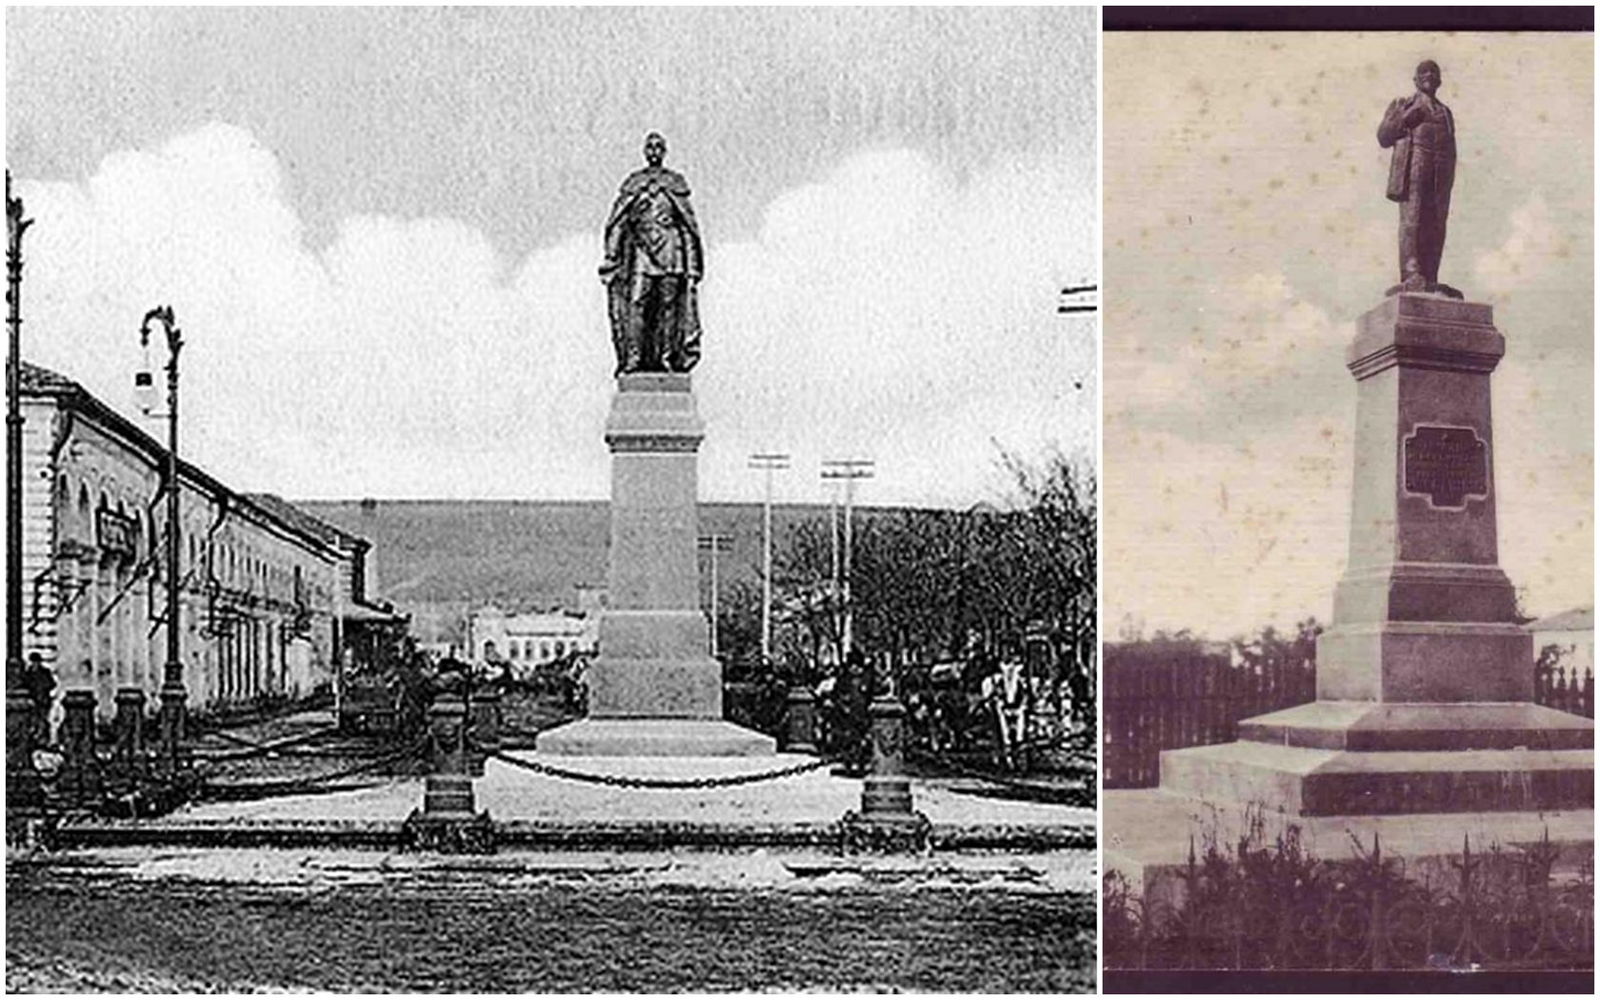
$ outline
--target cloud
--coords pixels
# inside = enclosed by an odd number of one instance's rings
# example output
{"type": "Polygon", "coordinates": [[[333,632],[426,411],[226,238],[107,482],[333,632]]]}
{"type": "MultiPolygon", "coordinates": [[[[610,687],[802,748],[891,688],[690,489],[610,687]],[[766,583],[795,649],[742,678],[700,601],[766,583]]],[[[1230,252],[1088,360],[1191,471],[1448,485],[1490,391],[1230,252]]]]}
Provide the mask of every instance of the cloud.
{"type": "MultiPolygon", "coordinates": [[[[304,496],[604,497],[609,463],[601,435],[610,389],[611,355],[600,283],[598,234],[556,234],[521,261],[505,260],[482,231],[451,218],[344,218],[328,246],[314,249],[287,197],[278,159],[243,128],[215,123],[148,149],[112,154],[86,182],[27,181],[19,188],[37,225],[28,236],[26,356],[61,370],[126,412],[139,318],[153,304],[171,302],[186,333],[183,367],[186,452],[233,486],[304,496]]],[[[708,344],[695,384],[709,429],[702,460],[702,496],[750,499],[759,490],[743,459],[751,449],[789,449],[805,479],[786,489],[795,499],[816,499],[815,460],[849,451],[877,457],[880,476],[862,496],[868,501],[966,503],[1003,489],[994,441],[1031,456],[1054,442],[1082,457],[1094,454],[1094,338],[1053,311],[1059,286],[1094,276],[1093,191],[1076,188],[1051,161],[1013,161],[959,180],[914,150],[859,153],[812,182],[772,199],[755,240],[711,244],[701,300],[708,344]]]]}
{"type": "Polygon", "coordinates": [[[1547,285],[1553,279],[1551,262],[1569,260],[1574,254],[1572,234],[1556,223],[1542,195],[1537,192],[1510,214],[1511,231],[1502,245],[1479,254],[1473,266],[1482,291],[1493,300],[1502,299],[1517,291],[1537,288],[1547,285]]]}
{"type": "Polygon", "coordinates": [[[1351,324],[1340,322],[1298,293],[1282,271],[1261,270],[1232,275],[1222,270],[1209,285],[1187,290],[1182,307],[1147,309],[1132,296],[1116,299],[1107,320],[1110,337],[1107,364],[1117,391],[1107,404],[1108,454],[1113,452],[1111,427],[1156,430],[1196,441],[1218,439],[1245,440],[1256,431],[1279,427],[1285,417],[1324,412],[1336,405],[1348,386],[1327,374],[1342,367],[1344,347],[1354,334],[1351,324]]]}
{"type": "MultiPolygon", "coordinates": [[[[1231,443],[1195,440],[1163,431],[1119,436],[1105,470],[1104,579],[1105,621],[1118,622],[1128,615],[1154,629],[1189,629],[1218,639],[1253,632],[1268,623],[1284,626],[1313,613],[1326,621],[1331,610],[1332,586],[1341,571],[1348,543],[1352,419],[1346,413],[1306,415],[1231,443]]],[[[1107,454],[1113,447],[1108,427],[1107,454]]]]}

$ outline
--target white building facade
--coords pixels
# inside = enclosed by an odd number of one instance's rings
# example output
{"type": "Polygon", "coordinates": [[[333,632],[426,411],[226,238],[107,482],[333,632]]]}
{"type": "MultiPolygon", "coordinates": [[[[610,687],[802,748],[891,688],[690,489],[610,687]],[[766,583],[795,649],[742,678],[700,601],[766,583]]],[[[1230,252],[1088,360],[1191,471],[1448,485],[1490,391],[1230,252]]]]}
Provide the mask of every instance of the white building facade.
{"type": "Polygon", "coordinates": [[[596,610],[509,613],[495,606],[477,609],[468,616],[470,659],[482,663],[492,655],[509,664],[513,671],[526,670],[574,655],[593,656],[599,649],[599,615],[596,610]]]}
{"type": "MultiPolygon", "coordinates": [[[[72,689],[93,691],[101,717],[112,715],[117,690],[136,687],[153,701],[162,684],[166,645],[164,449],[150,434],[62,375],[25,363],[21,370],[24,449],[23,546],[24,656],[37,653],[57,678],[57,696],[72,689]]],[[[338,624],[349,598],[352,551],[270,505],[231,490],[193,465],[180,463],[179,645],[192,710],[247,704],[267,696],[295,697],[333,680],[338,653],[338,624]]]]}
{"type": "Polygon", "coordinates": [[[1577,608],[1530,622],[1526,627],[1533,633],[1535,655],[1540,656],[1548,647],[1553,647],[1557,665],[1571,672],[1574,678],[1593,671],[1594,662],[1593,608],[1577,608]]]}

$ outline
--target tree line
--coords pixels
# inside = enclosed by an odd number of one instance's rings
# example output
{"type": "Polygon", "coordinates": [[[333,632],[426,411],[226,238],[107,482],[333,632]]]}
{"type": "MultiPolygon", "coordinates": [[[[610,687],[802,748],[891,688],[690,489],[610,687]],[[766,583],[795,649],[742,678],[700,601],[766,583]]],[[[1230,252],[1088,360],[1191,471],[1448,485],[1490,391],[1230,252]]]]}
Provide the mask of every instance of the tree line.
{"type": "MultiPolygon", "coordinates": [[[[1011,485],[999,503],[981,503],[963,510],[870,508],[856,511],[848,582],[854,646],[870,656],[903,666],[957,659],[981,651],[997,654],[1019,649],[1028,634],[1048,640],[1063,667],[1088,668],[1095,648],[1095,619],[1097,483],[1093,473],[1055,453],[1036,465],[1008,455],[1001,459],[1011,485]]],[[[824,514],[795,526],[774,547],[773,664],[760,663],[761,588],[759,579],[736,582],[722,598],[719,643],[730,665],[730,679],[751,679],[775,669],[791,680],[813,680],[826,665],[840,662],[844,654],[844,592],[834,582],[836,552],[832,519],[824,514]]]]}

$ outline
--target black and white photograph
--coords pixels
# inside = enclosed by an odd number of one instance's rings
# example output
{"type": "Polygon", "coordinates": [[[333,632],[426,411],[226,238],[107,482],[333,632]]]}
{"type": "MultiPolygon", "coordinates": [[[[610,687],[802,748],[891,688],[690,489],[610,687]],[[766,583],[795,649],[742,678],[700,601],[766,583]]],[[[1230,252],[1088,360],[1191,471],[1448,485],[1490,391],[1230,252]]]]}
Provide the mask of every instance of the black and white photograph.
{"type": "Polygon", "coordinates": [[[1409,988],[1472,989],[1491,975],[1526,976],[1520,991],[1593,987],[1594,42],[1589,32],[1108,31],[1103,35],[1104,312],[1102,770],[1102,951],[1106,990],[1266,982],[1226,974],[1287,973],[1273,987],[1323,992],[1377,989],[1390,972],[1409,988]]]}
{"type": "MultiPolygon", "coordinates": [[[[1023,992],[1094,992],[1098,973],[1100,331],[1099,12],[1094,8],[6,8],[7,371],[5,988],[12,992],[1023,992]]],[[[1151,555],[1133,542],[1206,535],[1207,588],[1218,595],[1259,575],[1225,534],[1152,507],[1119,527],[1118,622],[1215,638],[1324,609],[1344,526],[1354,400],[1326,357],[1362,309],[1404,307],[1484,341],[1457,369],[1483,404],[1419,411],[1422,478],[1398,498],[1436,555],[1395,555],[1393,578],[1482,596],[1414,641],[1470,644],[1481,683],[1422,682],[1430,703],[1516,693],[1492,718],[1451,710],[1374,729],[1434,756],[1470,746],[1434,735],[1484,729],[1515,743],[1534,721],[1576,711],[1578,664],[1591,656],[1589,50],[1528,44],[1480,52],[1460,41],[1430,49],[1463,139],[1455,200],[1437,168],[1422,241],[1451,238],[1439,273],[1387,300],[1379,152],[1327,133],[1329,112],[1374,123],[1410,73],[1408,46],[1364,53],[1365,77],[1324,51],[1262,69],[1315,71],[1327,102],[1295,106],[1292,139],[1313,128],[1290,188],[1313,215],[1251,230],[1285,266],[1194,275],[1110,255],[1130,297],[1122,341],[1173,367],[1162,388],[1114,363],[1121,500],[1186,471],[1165,436],[1191,434],[1190,454],[1250,447],[1320,499],[1314,552],[1285,537],[1263,590],[1225,614],[1169,585],[1196,550],[1151,555]],[[1204,397],[1206,352],[1241,349],[1280,368],[1247,423],[1204,397]],[[1489,463],[1488,372],[1506,333],[1494,420],[1514,451],[1489,463]],[[1228,281],[1247,297],[1188,330],[1201,287],[1229,301],[1228,281]],[[1525,616],[1549,619],[1534,649],[1508,631],[1525,616]]],[[[1528,759],[1473,787],[1472,858],[1567,857],[1591,731],[1578,719],[1558,746],[1480,751],[1528,759]]],[[[1118,177],[1119,238],[1200,238],[1162,193],[1220,196],[1227,171],[1177,158],[1188,143],[1118,177]]],[[[1239,97],[1171,52],[1122,50],[1108,75],[1160,67],[1144,139],[1156,142],[1196,100],[1239,97]]],[[[1174,882],[1182,815],[1123,878],[1148,894],[1174,882]]],[[[1354,638],[1341,647],[1350,686],[1439,673],[1368,655],[1354,638]]],[[[1335,795],[1375,795],[1370,813],[1401,812],[1407,788],[1359,767],[1335,795]]],[[[1350,574],[1350,608],[1325,635],[1377,621],[1370,576],[1350,574]]],[[[1356,716],[1318,704],[1274,731],[1348,733],[1356,716]]],[[[1404,107],[1400,127],[1438,131],[1441,111],[1404,107]]],[[[1229,197],[1268,197],[1264,162],[1229,197]]],[[[1384,826],[1383,857],[1419,847],[1384,826]]],[[[1557,860],[1548,891],[1567,894],[1572,873],[1557,860]]],[[[1241,509],[1278,502],[1238,488],[1241,509]]]]}

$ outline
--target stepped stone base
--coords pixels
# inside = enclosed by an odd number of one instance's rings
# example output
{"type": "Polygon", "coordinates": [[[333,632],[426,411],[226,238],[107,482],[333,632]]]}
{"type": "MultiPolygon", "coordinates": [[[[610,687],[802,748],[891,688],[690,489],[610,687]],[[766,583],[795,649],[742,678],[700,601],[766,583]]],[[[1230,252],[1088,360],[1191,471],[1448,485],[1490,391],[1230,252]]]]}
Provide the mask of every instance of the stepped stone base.
{"type": "Polygon", "coordinates": [[[535,743],[537,752],[571,756],[619,757],[747,757],[776,755],[777,749],[775,738],[721,720],[640,718],[618,719],[586,718],[539,734],[535,743]]]}
{"type": "Polygon", "coordinates": [[[1592,750],[1594,746],[1593,720],[1528,702],[1498,703],[1392,703],[1319,701],[1243,720],[1239,729],[1240,740],[1300,747],[1365,752],[1507,749],[1592,750]]]}
{"type": "MultiPolygon", "coordinates": [[[[1577,742],[1570,729],[1553,729],[1545,748],[1535,748],[1533,738],[1514,748],[1352,750],[1339,746],[1439,745],[1464,736],[1468,742],[1504,746],[1519,730],[1477,730],[1491,735],[1472,739],[1472,729],[1451,733],[1439,726],[1449,713],[1431,719],[1384,719],[1383,713],[1394,706],[1369,706],[1376,714],[1361,713],[1353,727],[1337,726],[1326,716],[1351,709],[1341,706],[1329,711],[1301,713],[1309,718],[1285,722],[1266,715],[1240,725],[1259,734],[1279,733],[1283,741],[1272,743],[1250,740],[1164,752],[1161,756],[1161,787],[1164,792],[1215,802],[1256,803],[1293,815],[1316,816],[1593,809],[1593,749],[1549,749],[1548,743],[1577,742]],[[1289,740],[1322,741],[1324,746],[1294,745],[1289,740]]],[[[1586,731],[1592,746],[1592,727],[1586,731]]],[[[1441,706],[1468,709],[1475,706],[1441,706]]]]}

